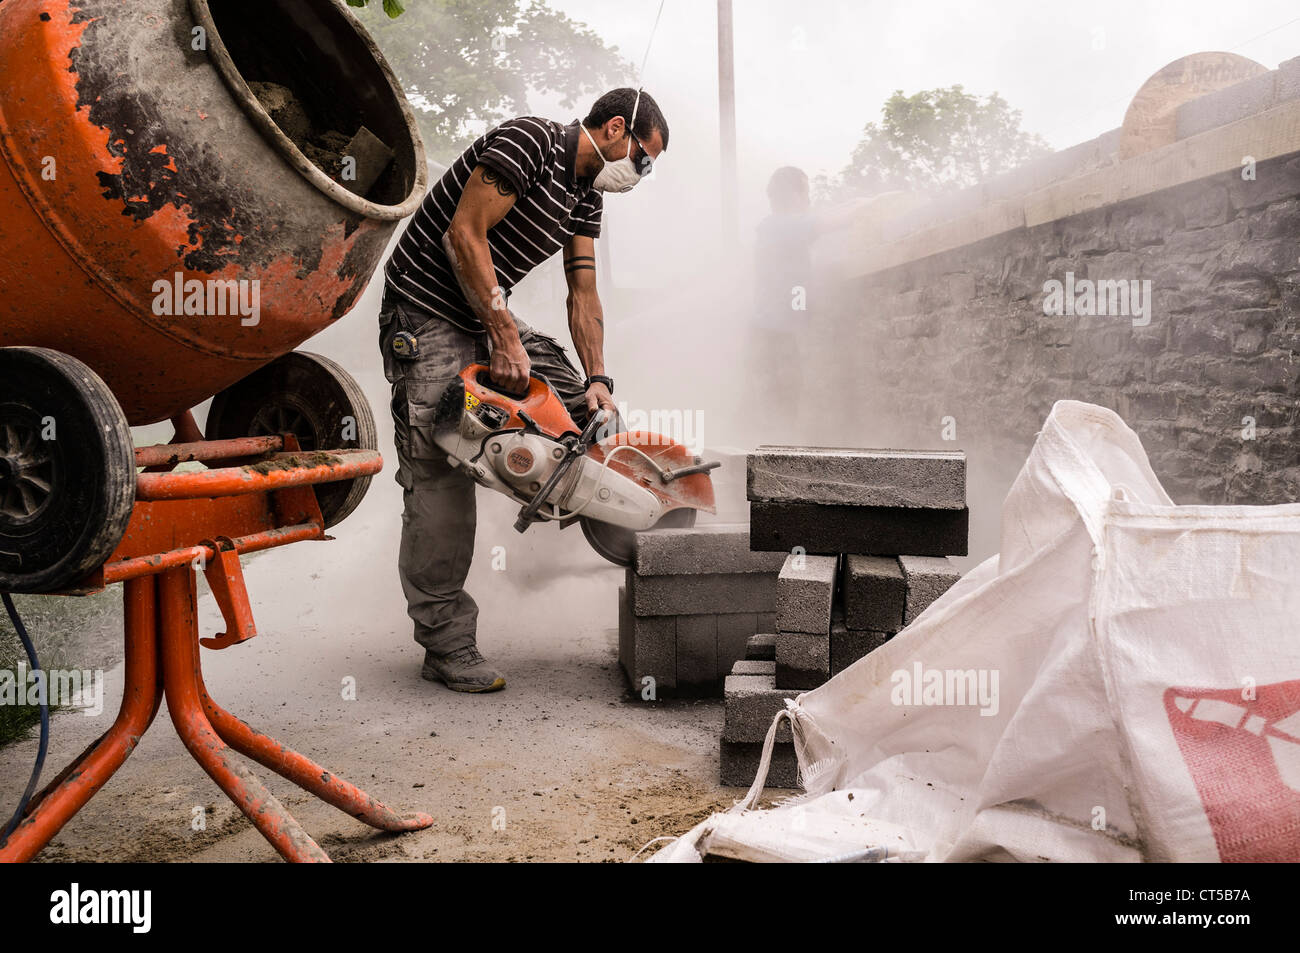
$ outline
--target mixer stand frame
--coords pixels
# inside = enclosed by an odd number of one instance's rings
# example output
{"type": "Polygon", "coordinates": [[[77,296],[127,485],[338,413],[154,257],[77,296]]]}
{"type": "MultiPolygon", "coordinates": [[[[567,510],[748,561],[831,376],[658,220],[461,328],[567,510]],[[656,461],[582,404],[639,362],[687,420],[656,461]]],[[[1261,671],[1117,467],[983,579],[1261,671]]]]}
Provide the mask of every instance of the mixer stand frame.
{"type": "MultiPolygon", "coordinates": [[[[424,812],[401,816],[323,767],[245,724],[211,699],[201,673],[199,646],[220,650],[246,641],[257,634],[238,556],[301,541],[330,539],[312,485],[373,475],[383,467],[376,451],[354,449],[305,454],[291,434],[277,436],[179,443],[136,449],[137,497],[127,533],[113,556],[70,595],[97,591],[121,581],[124,585],[125,691],[115,723],[32,799],[19,826],[0,846],[0,861],[26,861],[34,857],[122,766],[153,721],[164,696],[175,729],[188,751],[284,859],[294,862],[329,862],[330,858],[256,776],[231,754],[233,749],[366,824],[383,831],[400,832],[429,828],[435,820],[424,812]],[[197,571],[203,570],[228,628],[214,639],[198,638],[197,571]],[[208,463],[211,469],[178,473],[176,465],[192,461],[208,463]]],[[[191,419],[177,421],[178,440],[197,434],[191,419]]]]}

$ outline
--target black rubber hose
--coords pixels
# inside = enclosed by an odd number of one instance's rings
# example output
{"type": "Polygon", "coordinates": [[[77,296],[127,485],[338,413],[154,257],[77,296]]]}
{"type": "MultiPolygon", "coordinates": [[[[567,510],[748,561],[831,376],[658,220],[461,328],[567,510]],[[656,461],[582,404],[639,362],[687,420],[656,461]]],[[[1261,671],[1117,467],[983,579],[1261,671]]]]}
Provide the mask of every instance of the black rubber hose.
{"type": "MultiPolygon", "coordinates": [[[[20,823],[39,782],[48,748],[49,736],[49,712],[47,692],[42,692],[41,698],[40,733],[39,749],[29,782],[15,813],[0,837],[0,842],[5,841],[20,823]]],[[[27,654],[33,673],[41,671],[36,651],[9,593],[0,593],[0,598],[27,654]]]]}

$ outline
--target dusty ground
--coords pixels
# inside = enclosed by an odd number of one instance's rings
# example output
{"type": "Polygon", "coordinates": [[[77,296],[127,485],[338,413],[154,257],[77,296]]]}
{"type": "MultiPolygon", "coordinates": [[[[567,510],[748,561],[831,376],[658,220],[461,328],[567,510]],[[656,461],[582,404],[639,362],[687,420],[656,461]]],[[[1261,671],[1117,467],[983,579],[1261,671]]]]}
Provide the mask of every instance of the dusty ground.
{"type": "MultiPolygon", "coordinates": [[[[401,492],[387,475],[377,481],[362,510],[338,529],[336,542],[300,544],[256,557],[245,564],[260,635],[244,646],[202,655],[213,697],[239,716],[359,785],[397,810],[423,809],[438,819],[429,831],[395,837],[377,833],[261,770],[256,771],[336,860],[625,860],[655,836],[680,833],[742,793],[716,785],[720,702],[645,702],[629,697],[615,656],[618,571],[588,551],[579,531],[539,527],[523,538],[509,530],[510,505],[481,495],[479,552],[469,588],[481,601],[480,646],[509,676],[508,690],[489,696],[460,696],[418,677],[422,653],[411,639],[393,566],[401,492]],[[506,571],[491,569],[491,548],[506,545],[506,571]],[[342,699],[346,678],[355,679],[356,701],[342,699]]],[[[256,861],[274,859],[275,853],[183,750],[164,709],[141,745],[114,780],[61,832],[41,856],[47,860],[161,861],[169,860],[256,861]],[[197,806],[207,807],[206,831],[190,830],[197,806]]],[[[50,776],[109,725],[120,697],[121,667],[109,671],[105,712],[97,718],[62,711],[54,717],[46,776],[50,776]]],[[[7,812],[21,794],[35,746],[30,739],[0,751],[0,803],[7,812]]],[[[207,594],[201,604],[203,634],[220,631],[220,614],[207,594]]]]}
{"type": "MultiPolygon", "coordinates": [[[[413,643],[395,568],[401,492],[392,479],[391,425],[377,357],[367,350],[378,290],[373,286],[350,328],[313,340],[311,348],[338,358],[360,378],[376,411],[388,464],[360,510],[334,531],[335,542],[298,544],[244,561],[260,635],[242,647],[202,654],[205,676],[216,701],[256,727],[303,752],[399,811],[425,810],[438,819],[433,829],[403,836],[380,835],[260,768],[256,772],[336,860],[626,860],[655,836],[683,833],[713,810],[728,806],[744,792],[717,786],[721,702],[645,702],[629,697],[616,657],[617,590],[622,572],[591,553],[578,528],[535,527],[522,537],[511,529],[515,506],[481,489],[477,553],[468,588],[481,604],[480,647],[509,676],[508,690],[489,696],[457,695],[418,677],[423,652],[413,643]],[[493,547],[505,547],[505,570],[493,570],[493,547]],[[355,679],[356,701],[343,700],[344,679],[355,679]]],[[[41,855],[44,860],[151,861],[267,861],[277,856],[183,749],[164,710],[119,774],[72,820],[41,855]],[[197,806],[206,808],[206,831],[193,832],[190,821],[197,806]]],[[[121,692],[121,667],[108,670],[105,712],[96,719],[72,712],[55,713],[45,777],[49,778],[111,723],[121,692]]],[[[0,751],[0,808],[7,816],[24,788],[35,749],[35,734],[0,751]]],[[[221,631],[220,614],[206,593],[201,601],[202,635],[221,631]]],[[[120,654],[120,636],[111,631],[82,657],[120,654]]],[[[68,638],[47,620],[34,633],[37,639],[68,638]]]]}

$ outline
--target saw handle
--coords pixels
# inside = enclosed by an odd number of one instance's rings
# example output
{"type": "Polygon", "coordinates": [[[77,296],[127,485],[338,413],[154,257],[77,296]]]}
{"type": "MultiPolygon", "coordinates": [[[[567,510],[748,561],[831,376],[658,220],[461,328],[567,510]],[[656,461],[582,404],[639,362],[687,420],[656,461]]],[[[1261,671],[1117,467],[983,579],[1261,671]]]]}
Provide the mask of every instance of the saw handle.
{"type": "Polygon", "coordinates": [[[485,369],[478,372],[476,379],[477,383],[514,400],[519,401],[526,399],[529,395],[530,391],[527,387],[523,392],[513,392],[505,389],[499,385],[492,379],[490,370],[485,369]]]}

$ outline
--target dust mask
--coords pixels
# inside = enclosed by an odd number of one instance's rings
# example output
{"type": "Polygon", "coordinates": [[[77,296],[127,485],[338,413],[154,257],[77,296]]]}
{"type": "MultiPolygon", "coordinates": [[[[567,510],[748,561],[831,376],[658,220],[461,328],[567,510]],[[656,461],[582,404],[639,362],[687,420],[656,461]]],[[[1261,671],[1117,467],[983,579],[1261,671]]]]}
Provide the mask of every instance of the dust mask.
{"type": "Polygon", "coordinates": [[[593,181],[592,187],[601,192],[627,193],[641,180],[641,176],[631,156],[632,148],[632,138],[628,135],[628,154],[623,158],[612,161],[606,159],[586,127],[582,126],[584,133],[603,160],[604,165],[593,181]]]}

